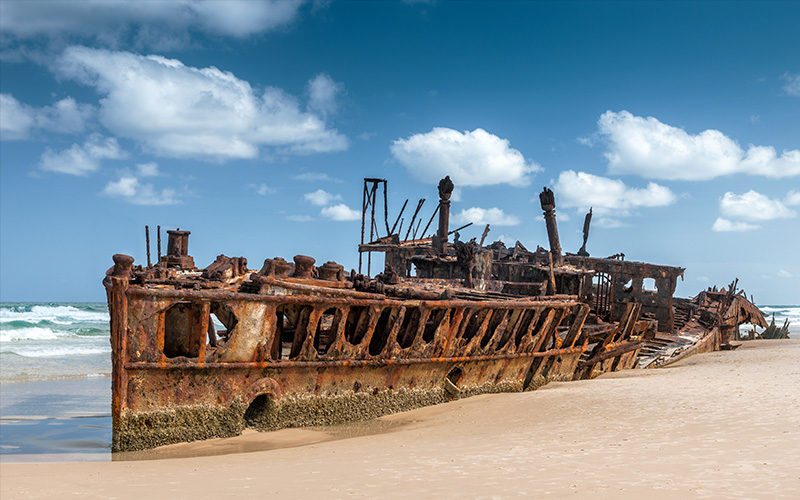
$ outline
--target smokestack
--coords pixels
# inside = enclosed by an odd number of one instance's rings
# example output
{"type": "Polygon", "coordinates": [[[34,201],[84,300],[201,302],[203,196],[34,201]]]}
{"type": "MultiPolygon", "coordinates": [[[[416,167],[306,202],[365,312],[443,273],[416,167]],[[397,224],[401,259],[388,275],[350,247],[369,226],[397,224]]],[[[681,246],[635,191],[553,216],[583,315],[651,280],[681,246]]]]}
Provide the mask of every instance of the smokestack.
{"type": "Polygon", "coordinates": [[[438,187],[440,199],[439,204],[439,225],[437,235],[439,245],[437,245],[440,256],[446,255],[446,245],[448,240],[449,224],[450,202],[450,198],[454,189],[454,185],[449,176],[444,177],[446,178],[440,180],[438,187]]]}
{"type": "Polygon", "coordinates": [[[559,266],[563,264],[563,258],[557,226],[555,211],[554,193],[549,189],[545,187],[539,196],[540,198],[541,207],[544,212],[550,247],[550,251],[552,256],[554,266],[559,266]]]}

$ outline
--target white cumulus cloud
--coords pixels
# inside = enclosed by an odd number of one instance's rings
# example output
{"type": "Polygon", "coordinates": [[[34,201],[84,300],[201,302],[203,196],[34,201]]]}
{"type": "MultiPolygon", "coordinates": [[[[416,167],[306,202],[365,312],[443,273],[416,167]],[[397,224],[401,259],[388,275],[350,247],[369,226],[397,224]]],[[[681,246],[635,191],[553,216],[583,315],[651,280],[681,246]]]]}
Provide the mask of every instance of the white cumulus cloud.
{"type": "Polygon", "coordinates": [[[30,130],[35,124],[35,119],[33,110],[29,107],[24,105],[9,94],[3,93],[0,96],[0,139],[4,140],[14,140],[27,138],[30,130]]]}
{"type": "Polygon", "coordinates": [[[0,1],[0,30],[5,38],[18,41],[46,38],[55,41],[73,38],[91,40],[95,43],[113,47],[128,41],[139,45],[178,48],[190,44],[189,33],[196,31],[226,36],[241,37],[267,32],[289,23],[295,18],[303,0],[263,0],[258,2],[241,0],[207,1],[190,0],[152,1],[118,0],[113,1],[99,0],[39,0],[35,1],[0,1]]]}
{"type": "Polygon", "coordinates": [[[347,148],[348,140],[326,124],[322,116],[301,110],[298,100],[277,88],[268,88],[259,94],[248,83],[214,67],[194,68],[176,60],[154,55],[149,56],[80,47],[70,47],[64,51],[56,66],[58,76],[73,79],[95,88],[102,96],[99,114],[101,122],[116,135],[140,141],[156,154],[169,157],[190,157],[220,160],[257,157],[261,147],[271,148],[280,153],[305,153],[339,151],[347,148]]]}
{"type": "Polygon", "coordinates": [[[314,205],[321,206],[330,205],[333,201],[337,201],[342,199],[341,195],[329,193],[319,188],[317,191],[310,193],[306,193],[303,198],[308,202],[314,205]]]}
{"type": "Polygon", "coordinates": [[[753,190],[751,190],[741,195],[730,192],[726,192],[720,200],[719,208],[721,216],[731,219],[750,221],[761,221],[788,218],[792,218],[796,216],[795,212],[787,207],[779,200],[772,199],[764,195],[753,190]]]}
{"type": "Polygon", "coordinates": [[[139,177],[156,177],[161,175],[157,162],[148,162],[146,163],[139,164],[136,166],[136,170],[139,177]]]}
{"type": "Polygon", "coordinates": [[[435,182],[448,174],[457,186],[480,186],[506,183],[515,186],[525,186],[529,184],[531,174],[541,170],[540,166],[526,160],[520,151],[510,147],[509,142],[480,128],[470,131],[461,132],[448,128],[436,127],[431,132],[413,135],[407,138],[394,141],[390,148],[394,157],[409,170],[412,175],[425,182],[435,182]]]}
{"type": "Polygon", "coordinates": [[[348,207],[346,204],[338,204],[326,207],[321,210],[321,214],[324,216],[337,221],[344,221],[359,220],[361,217],[361,213],[348,207]]]}
{"type": "Polygon", "coordinates": [[[663,123],[653,117],[638,117],[626,111],[617,112],[607,111],[598,120],[598,134],[607,141],[606,157],[610,174],[636,174],[646,178],[674,180],[708,180],[719,176],[737,173],[745,173],[776,178],[800,175],[800,150],[785,150],[779,155],[772,146],[749,146],[746,151],[735,141],[717,130],[710,129],[697,134],[690,134],[682,129],[663,123]]]}
{"type": "Polygon", "coordinates": [[[79,133],[85,130],[87,120],[94,114],[94,108],[85,104],[78,104],[73,98],[69,97],[59,100],[52,105],[39,108],[33,107],[20,102],[10,94],[2,93],[0,97],[0,140],[19,140],[29,138],[30,134],[36,130],[45,130],[60,133],[79,133]]]}
{"type": "Polygon", "coordinates": [[[163,189],[159,191],[154,188],[153,184],[147,183],[143,183],[136,177],[132,175],[122,175],[118,180],[107,183],[102,192],[105,196],[119,198],[129,203],[139,205],[170,205],[180,203],[175,190],[168,188],[163,189]]]}
{"type": "Polygon", "coordinates": [[[42,170],[81,176],[85,176],[100,169],[102,160],[111,159],[115,160],[126,158],[127,154],[119,145],[115,138],[105,138],[98,134],[92,134],[83,145],[73,144],[70,148],[57,152],[47,148],[42,155],[39,166],[42,170]]]}
{"type": "Polygon", "coordinates": [[[796,218],[797,213],[787,207],[796,204],[800,204],[800,196],[793,190],[788,193],[784,201],[774,199],[753,190],[740,195],[728,191],[720,198],[719,207],[720,217],[713,223],[712,230],[720,232],[737,231],[747,231],[756,229],[761,226],[750,223],[780,219],[796,218]]]}
{"type": "Polygon", "coordinates": [[[719,217],[715,221],[712,227],[712,230],[718,232],[741,232],[753,230],[758,228],[760,226],[740,221],[733,221],[719,217]]]}
{"type": "Polygon", "coordinates": [[[478,207],[470,207],[472,208],[464,209],[453,217],[453,221],[459,225],[467,224],[471,222],[476,225],[482,225],[489,224],[493,226],[512,226],[517,225],[521,222],[518,217],[504,213],[502,209],[495,207],[486,209],[478,207]]]}
{"type": "MultiPolygon", "coordinates": [[[[556,194],[556,207],[577,208],[579,212],[584,212],[593,207],[594,214],[600,217],[609,215],[620,216],[629,216],[636,208],[667,206],[677,201],[677,196],[667,187],[651,182],[644,188],[635,188],[626,186],[622,181],[583,172],[568,170],[561,172],[553,188],[556,194]]],[[[609,220],[605,228],[615,223],[609,220]]]]}
{"type": "Polygon", "coordinates": [[[309,96],[309,101],[308,106],[310,111],[319,113],[323,116],[332,115],[336,113],[338,108],[337,97],[344,89],[343,83],[335,82],[328,74],[319,74],[308,82],[307,88],[309,96]]]}

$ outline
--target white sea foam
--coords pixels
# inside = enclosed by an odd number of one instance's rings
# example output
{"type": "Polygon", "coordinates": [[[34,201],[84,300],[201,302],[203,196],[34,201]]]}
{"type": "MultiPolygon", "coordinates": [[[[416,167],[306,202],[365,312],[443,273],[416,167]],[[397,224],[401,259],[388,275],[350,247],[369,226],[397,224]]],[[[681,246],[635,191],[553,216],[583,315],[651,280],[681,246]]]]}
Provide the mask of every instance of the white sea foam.
{"type": "Polygon", "coordinates": [[[3,349],[3,353],[11,353],[30,358],[57,358],[71,356],[78,356],[111,353],[111,347],[88,346],[84,347],[76,346],[12,346],[9,350],[3,349]]]}
{"type": "MultiPolygon", "coordinates": [[[[785,321],[789,320],[789,331],[791,339],[800,337],[800,306],[792,305],[771,305],[769,306],[758,306],[769,324],[772,320],[774,315],[776,326],[780,327],[783,326],[785,321]]],[[[747,335],[754,327],[748,324],[744,324],[739,328],[741,335],[747,335]]],[[[756,332],[760,333],[764,328],[755,328],[756,332]]]]}
{"type": "Polygon", "coordinates": [[[60,324],[71,324],[77,322],[109,322],[109,316],[107,312],[86,311],[73,306],[65,305],[35,305],[29,308],[4,307],[0,308],[0,323],[5,323],[15,321],[23,321],[33,323],[48,321],[60,324]]]}
{"type": "Polygon", "coordinates": [[[55,332],[48,328],[38,327],[28,327],[11,330],[4,330],[0,331],[0,342],[5,342],[29,340],[54,340],[60,337],[69,336],[69,334],[55,332]]]}

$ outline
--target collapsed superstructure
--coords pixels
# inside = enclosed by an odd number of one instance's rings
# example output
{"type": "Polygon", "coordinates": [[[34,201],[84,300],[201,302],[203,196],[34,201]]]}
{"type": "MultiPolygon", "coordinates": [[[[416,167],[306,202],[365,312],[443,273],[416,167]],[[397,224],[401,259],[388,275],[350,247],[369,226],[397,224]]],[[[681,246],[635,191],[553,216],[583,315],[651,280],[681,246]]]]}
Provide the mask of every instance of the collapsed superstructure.
{"type": "Polygon", "coordinates": [[[585,250],[590,214],[584,229],[584,245],[576,255],[561,255],[552,191],[545,189],[540,196],[551,248],[529,251],[518,242],[511,250],[500,242],[484,246],[488,225],[480,241],[462,241],[449,227],[449,204],[454,187],[448,176],[439,183],[439,203],[427,226],[439,215],[436,233],[426,238],[413,226],[424,200],[419,203],[402,241],[402,211],[391,229],[384,210],[385,236],[379,236],[376,208],[377,190],[384,179],[365,179],[359,269],[346,274],[342,265],[329,261],[317,267],[315,259],[298,254],[290,262],[278,257],[267,259],[259,271],[248,269],[246,258],[220,256],[205,269],[197,269],[188,251],[189,231],[168,231],[168,254],[160,255],[160,227],[157,264],[150,263],[149,229],[147,266],[133,266],[133,257],[117,254],[105,280],[111,317],[113,450],[134,450],[182,441],[238,435],[246,426],[264,430],[362,419],[480,393],[533,389],[550,380],[571,380],[636,366],[645,351],[648,365],[662,364],[694,350],[720,348],[737,323],[765,321],[741,292],[708,292],[691,301],[675,303],[672,294],[684,269],[625,261],[622,255],[604,259],[591,258],[585,250]],[[369,277],[373,252],[384,252],[384,270],[374,278],[369,277]],[[657,290],[646,290],[643,281],[653,279],[657,290]],[[360,274],[363,253],[367,258],[367,274],[360,274]]]}

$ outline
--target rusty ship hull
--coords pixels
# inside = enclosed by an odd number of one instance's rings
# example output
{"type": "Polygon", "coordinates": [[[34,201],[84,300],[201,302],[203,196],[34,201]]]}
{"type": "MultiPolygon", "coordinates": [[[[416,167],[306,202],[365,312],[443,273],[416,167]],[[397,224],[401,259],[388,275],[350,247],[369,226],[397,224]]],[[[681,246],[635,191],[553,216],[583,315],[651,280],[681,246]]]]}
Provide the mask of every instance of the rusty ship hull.
{"type": "Polygon", "coordinates": [[[117,268],[106,280],[110,303],[113,368],[113,449],[117,451],[142,449],[177,442],[238,435],[246,427],[266,430],[358,420],[482,393],[522,390],[555,379],[570,380],[584,350],[581,328],[589,306],[571,300],[433,300],[393,299],[383,295],[326,286],[324,281],[263,278],[259,293],[243,293],[232,287],[203,290],[184,289],[179,278],[171,285],[139,283],[117,268]],[[211,341],[211,315],[216,311],[218,317],[238,319],[223,338],[211,341]]]}
{"type": "Polygon", "coordinates": [[[728,347],[732,332],[743,321],[766,324],[758,309],[734,289],[704,292],[690,302],[672,298],[683,268],[625,261],[623,254],[593,259],[585,250],[591,210],[584,225],[584,244],[578,254],[562,255],[556,222],[554,194],[545,188],[540,195],[551,250],[528,251],[519,241],[511,250],[500,241],[484,247],[488,224],[480,241],[460,242],[458,232],[449,230],[449,199],[454,187],[448,176],[439,183],[439,203],[427,226],[439,215],[438,230],[429,238],[413,224],[425,199],[420,200],[402,241],[397,226],[404,209],[391,229],[385,212],[386,236],[379,236],[375,212],[378,186],[387,187],[384,179],[365,179],[358,273],[331,261],[317,267],[313,258],[297,254],[292,264],[280,258],[266,259],[260,271],[249,270],[245,258],[220,256],[205,269],[197,269],[188,253],[188,231],[169,231],[168,254],[161,256],[159,227],[157,264],[150,263],[149,231],[146,227],[147,265],[133,266],[133,257],[117,254],[105,279],[111,322],[113,451],[131,451],[186,441],[238,435],[247,427],[263,430],[328,424],[365,419],[478,394],[534,389],[550,381],[586,379],[610,372],[639,367],[660,366],[692,353],[728,347]],[[372,279],[369,275],[373,252],[384,253],[384,271],[372,279]],[[367,272],[361,275],[362,256],[366,253],[367,272]],[[644,286],[651,279],[655,289],[644,286]]]}

